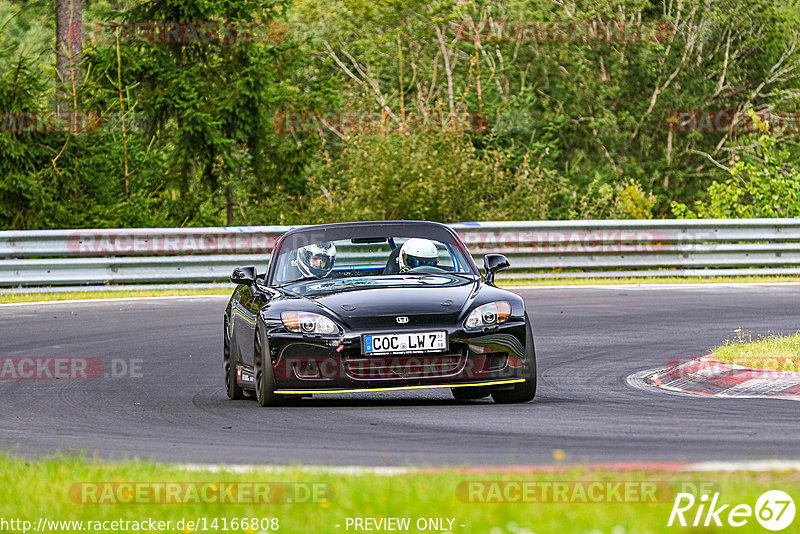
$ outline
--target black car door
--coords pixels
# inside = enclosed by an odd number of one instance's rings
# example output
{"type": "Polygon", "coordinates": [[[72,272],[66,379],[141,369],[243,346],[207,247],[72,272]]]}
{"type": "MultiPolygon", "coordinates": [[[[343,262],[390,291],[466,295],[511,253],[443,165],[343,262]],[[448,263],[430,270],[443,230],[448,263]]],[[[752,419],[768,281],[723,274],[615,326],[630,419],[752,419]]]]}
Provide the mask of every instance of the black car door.
{"type": "Polygon", "coordinates": [[[232,330],[232,338],[238,354],[238,361],[252,365],[252,360],[256,314],[252,313],[253,298],[253,294],[250,287],[243,285],[238,289],[238,299],[234,299],[231,310],[232,330]]]}
{"type": "Polygon", "coordinates": [[[254,366],[254,343],[255,329],[257,326],[257,317],[262,308],[270,299],[271,293],[266,290],[260,279],[255,282],[256,288],[250,287],[246,288],[247,294],[247,300],[242,302],[242,306],[247,308],[247,314],[248,318],[247,327],[247,333],[241,334],[249,340],[240,347],[243,362],[250,366],[254,366]]]}

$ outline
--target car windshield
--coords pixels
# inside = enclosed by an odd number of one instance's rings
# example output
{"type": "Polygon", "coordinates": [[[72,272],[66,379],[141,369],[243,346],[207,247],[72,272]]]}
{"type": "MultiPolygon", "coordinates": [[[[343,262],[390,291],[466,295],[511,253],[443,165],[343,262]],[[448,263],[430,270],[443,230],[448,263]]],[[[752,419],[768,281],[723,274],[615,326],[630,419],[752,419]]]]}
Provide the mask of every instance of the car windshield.
{"type": "Polygon", "coordinates": [[[451,278],[455,275],[474,275],[471,263],[465,256],[462,247],[453,242],[448,243],[436,239],[400,235],[321,240],[327,236],[321,235],[313,242],[309,239],[283,244],[273,267],[272,284],[283,285],[295,282],[314,281],[336,282],[338,287],[343,282],[348,285],[366,277],[379,284],[392,281],[397,285],[398,275],[418,276],[429,279],[434,275],[442,275],[446,278],[451,278]]]}

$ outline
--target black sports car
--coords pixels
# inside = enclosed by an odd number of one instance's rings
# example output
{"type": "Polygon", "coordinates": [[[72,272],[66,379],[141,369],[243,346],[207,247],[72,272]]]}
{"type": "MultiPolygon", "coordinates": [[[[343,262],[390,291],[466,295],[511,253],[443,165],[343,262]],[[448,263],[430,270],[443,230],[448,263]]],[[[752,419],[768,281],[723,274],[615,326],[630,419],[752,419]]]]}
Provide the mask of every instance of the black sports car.
{"type": "Polygon", "coordinates": [[[450,387],[455,399],[477,399],[491,395],[496,403],[528,402],[534,398],[537,378],[533,335],[522,297],[494,286],[495,274],[509,266],[507,259],[498,253],[485,255],[485,278],[481,275],[465,245],[454,231],[442,224],[428,222],[388,221],[307,226],[289,231],[276,241],[267,273],[258,275],[254,266],[236,268],[230,278],[237,285],[224,314],[224,360],[227,394],[233,400],[254,393],[261,406],[275,405],[284,400],[317,394],[450,387]]]}

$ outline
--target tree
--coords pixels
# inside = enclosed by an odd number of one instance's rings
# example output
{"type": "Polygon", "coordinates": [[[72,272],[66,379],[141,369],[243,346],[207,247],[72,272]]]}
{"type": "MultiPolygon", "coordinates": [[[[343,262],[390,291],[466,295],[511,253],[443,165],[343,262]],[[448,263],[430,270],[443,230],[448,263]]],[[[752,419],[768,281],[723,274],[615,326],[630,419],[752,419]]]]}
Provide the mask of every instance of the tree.
{"type": "Polygon", "coordinates": [[[82,33],[83,13],[82,0],[56,0],[56,74],[58,107],[59,115],[63,117],[69,112],[70,106],[77,112],[77,88],[81,84],[83,76],[82,65],[82,33]]]}

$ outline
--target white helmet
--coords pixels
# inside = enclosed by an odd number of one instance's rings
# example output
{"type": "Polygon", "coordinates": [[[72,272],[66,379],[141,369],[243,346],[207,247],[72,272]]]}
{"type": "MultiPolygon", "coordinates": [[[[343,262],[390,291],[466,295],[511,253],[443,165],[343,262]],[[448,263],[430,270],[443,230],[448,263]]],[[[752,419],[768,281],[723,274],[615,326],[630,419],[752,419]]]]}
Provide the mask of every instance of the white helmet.
{"type": "Polygon", "coordinates": [[[333,268],[335,262],[336,248],[334,244],[330,242],[325,242],[321,243],[307,245],[298,249],[297,254],[297,265],[304,277],[315,276],[319,278],[323,278],[329,274],[333,268]]]}
{"type": "Polygon", "coordinates": [[[400,267],[401,272],[421,266],[436,266],[438,263],[438,251],[436,245],[430,240],[418,238],[411,238],[402,245],[398,258],[398,262],[400,267]]]}

